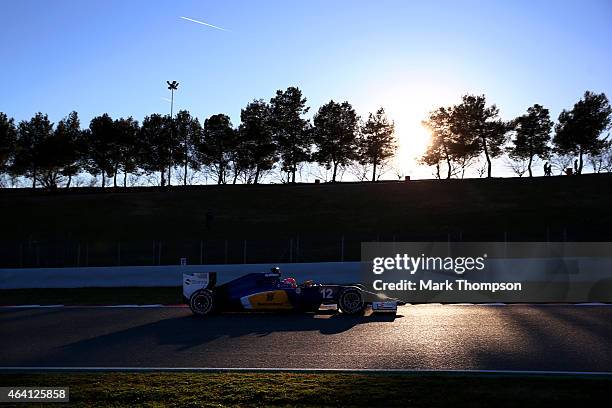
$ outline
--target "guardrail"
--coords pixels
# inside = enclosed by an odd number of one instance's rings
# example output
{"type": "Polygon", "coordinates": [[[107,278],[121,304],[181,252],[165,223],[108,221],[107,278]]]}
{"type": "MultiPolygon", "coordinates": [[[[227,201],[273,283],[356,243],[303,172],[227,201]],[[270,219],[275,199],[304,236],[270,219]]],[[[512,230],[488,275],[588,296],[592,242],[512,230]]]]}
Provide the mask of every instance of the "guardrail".
{"type": "MultiPolygon", "coordinates": [[[[218,272],[218,283],[224,283],[247,273],[268,271],[273,267],[279,267],[284,277],[292,276],[300,282],[310,279],[323,283],[335,283],[339,284],[354,283],[362,281],[360,274],[360,262],[320,262],[316,263],[241,264],[152,266],[48,268],[32,268],[0,269],[0,289],[37,288],[119,287],[149,287],[180,286],[182,282],[182,274],[196,272],[218,272]]],[[[498,280],[511,279],[517,281],[554,281],[594,283],[612,279],[612,260],[608,258],[569,258],[564,260],[564,267],[559,269],[559,259],[488,259],[491,269],[486,279],[494,278],[498,280]]],[[[449,278],[448,272],[438,272],[433,278],[438,281],[449,278]]],[[[470,280],[479,281],[482,277],[471,275],[470,280]]]]}

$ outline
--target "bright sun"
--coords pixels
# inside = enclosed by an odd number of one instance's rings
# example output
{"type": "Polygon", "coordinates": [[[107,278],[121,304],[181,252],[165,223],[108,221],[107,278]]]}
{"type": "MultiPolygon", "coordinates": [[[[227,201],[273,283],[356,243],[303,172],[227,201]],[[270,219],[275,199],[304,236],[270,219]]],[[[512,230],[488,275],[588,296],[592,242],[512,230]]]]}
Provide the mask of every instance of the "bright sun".
{"type": "Polygon", "coordinates": [[[421,124],[432,110],[438,107],[452,104],[460,93],[460,86],[451,79],[440,80],[429,75],[416,75],[412,77],[401,75],[395,77],[390,75],[385,84],[375,83],[369,91],[369,100],[368,107],[371,111],[382,105],[390,118],[395,122],[397,139],[399,144],[396,158],[393,164],[393,169],[384,177],[389,179],[401,176],[410,176],[414,178],[429,178],[433,176],[432,169],[427,166],[418,164],[419,160],[427,150],[431,140],[430,132],[421,124]]]}
{"type": "Polygon", "coordinates": [[[406,105],[389,105],[388,110],[388,114],[395,122],[396,136],[398,140],[398,152],[395,166],[399,168],[403,175],[416,175],[414,170],[424,170],[422,169],[417,169],[419,160],[425,152],[430,142],[431,137],[429,131],[423,127],[421,122],[426,116],[427,112],[414,106],[406,105]]]}

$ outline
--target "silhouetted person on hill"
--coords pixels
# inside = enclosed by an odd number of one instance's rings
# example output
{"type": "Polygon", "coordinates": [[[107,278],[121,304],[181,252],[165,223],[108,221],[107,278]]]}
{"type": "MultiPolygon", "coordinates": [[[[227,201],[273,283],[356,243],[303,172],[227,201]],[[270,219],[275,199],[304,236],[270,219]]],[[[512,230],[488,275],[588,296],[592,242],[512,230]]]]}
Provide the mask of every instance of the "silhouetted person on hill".
{"type": "Polygon", "coordinates": [[[574,174],[579,174],[578,169],[578,161],[576,158],[574,161],[574,174]]]}
{"type": "Polygon", "coordinates": [[[552,165],[547,162],[544,165],[544,175],[547,176],[552,176],[552,165]]]}

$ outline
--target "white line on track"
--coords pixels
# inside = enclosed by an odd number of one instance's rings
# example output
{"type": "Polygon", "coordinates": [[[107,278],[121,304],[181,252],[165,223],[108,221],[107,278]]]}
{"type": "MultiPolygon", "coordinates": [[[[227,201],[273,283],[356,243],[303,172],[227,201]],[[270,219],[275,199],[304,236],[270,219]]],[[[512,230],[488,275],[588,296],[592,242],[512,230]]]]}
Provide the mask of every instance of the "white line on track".
{"type": "Polygon", "coordinates": [[[175,372],[270,372],[339,373],[363,373],[429,375],[511,375],[518,376],[522,375],[535,376],[612,376],[612,372],[584,371],[514,370],[452,370],[400,369],[365,369],[307,368],[256,368],[208,367],[69,367],[43,367],[0,367],[0,372],[48,372],[52,371],[59,372],[160,372],[168,371],[175,372]]]}

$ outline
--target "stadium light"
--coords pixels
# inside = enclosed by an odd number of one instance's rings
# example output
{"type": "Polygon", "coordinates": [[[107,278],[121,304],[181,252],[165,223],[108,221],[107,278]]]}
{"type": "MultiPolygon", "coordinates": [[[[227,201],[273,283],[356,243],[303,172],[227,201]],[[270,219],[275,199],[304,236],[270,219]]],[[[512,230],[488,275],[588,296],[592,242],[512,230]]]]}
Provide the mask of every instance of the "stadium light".
{"type": "Polygon", "coordinates": [[[168,85],[168,89],[171,90],[171,110],[170,115],[172,119],[173,115],[173,97],[174,91],[178,89],[178,87],[179,83],[176,81],[171,81],[173,82],[167,81],[166,81],[168,85]]]}
{"type": "MultiPolygon", "coordinates": [[[[173,99],[174,91],[178,89],[179,84],[176,80],[171,81],[173,82],[167,81],[168,88],[171,92],[171,107],[170,116],[171,122],[173,119],[173,99]]],[[[168,174],[168,185],[171,185],[171,176],[172,164],[169,165],[168,174]]],[[[174,125],[172,125],[171,130],[170,129],[172,137],[173,129],[174,125]]],[[[172,152],[170,148],[170,155],[171,157],[172,152]]]]}

